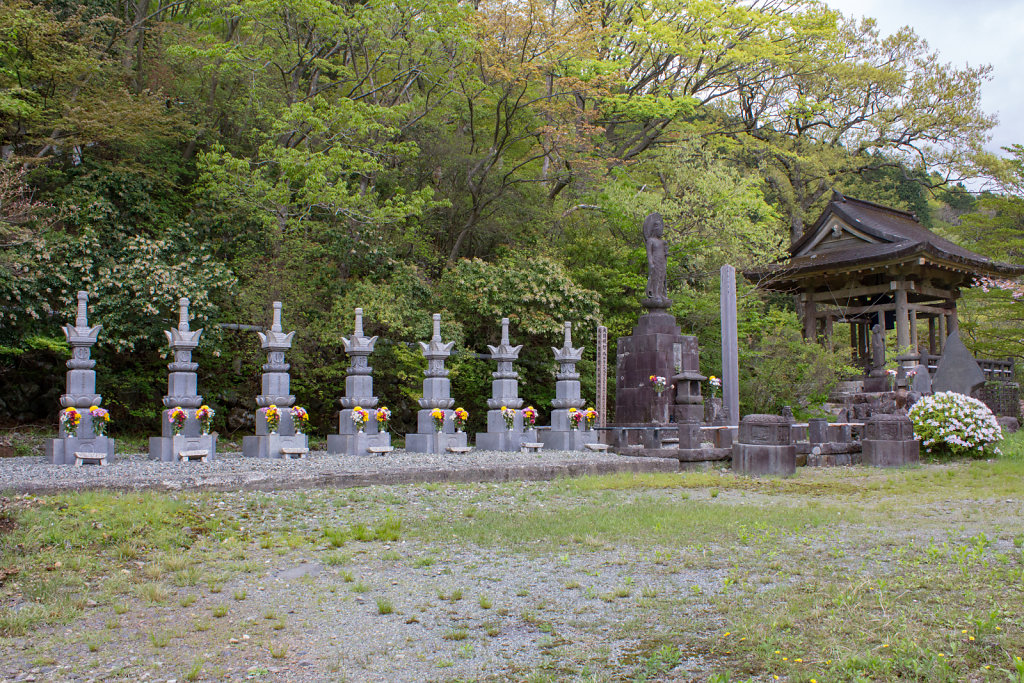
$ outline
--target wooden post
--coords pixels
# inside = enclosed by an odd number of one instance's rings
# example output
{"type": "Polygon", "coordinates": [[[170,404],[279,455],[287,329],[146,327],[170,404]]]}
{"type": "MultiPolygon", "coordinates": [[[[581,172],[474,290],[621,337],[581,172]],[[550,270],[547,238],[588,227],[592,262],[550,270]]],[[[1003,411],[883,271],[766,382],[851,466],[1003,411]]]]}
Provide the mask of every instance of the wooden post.
{"type": "Polygon", "coordinates": [[[947,303],[950,307],[950,311],[948,314],[948,330],[947,335],[959,330],[958,322],[958,318],[955,300],[948,300],[947,303]]]}
{"type": "Polygon", "coordinates": [[[849,322],[850,330],[851,360],[851,364],[856,364],[859,359],[859,338],[858,325],[853,322],[849,322]]]}
{"type": "Polygon", "coordinates": [[[916,307],[912,306],[909,309],[910,336],[911,352],[915,354],[919,353],[919,338],[917,312],[916,307]]]}
{"type": "Polygon", "coordinates": [[[899,288],[894,291],[895,303],[895,323],[897,342],[897,347],[900,353],[910,345],[910,335],[908,315],[908,301],[907,292],[905,283],[899,282],[899,288]]]}
{"type": "Polygon", "coordinates": [[[804,302],[804,338],[809,341],[817,341],[817,336],[816,324],[817,316],[817,304],[812,300],[808,300],[804,302]]]}
{"type": "Polygon", "coordinates": [[[936,318],[937,322],[938,342],[938,354],[940,355],[944,352],[946,336],[947,336],[946,329],[946,315],[937,315],[936,318]]]}
{"type": "Polygon", "coordinates": [[[933,315],[929,315],[928,320],[929,332],[928,330],[929,342],[929,353],[932,355],[938,355],[936,317],[933,315]]]}

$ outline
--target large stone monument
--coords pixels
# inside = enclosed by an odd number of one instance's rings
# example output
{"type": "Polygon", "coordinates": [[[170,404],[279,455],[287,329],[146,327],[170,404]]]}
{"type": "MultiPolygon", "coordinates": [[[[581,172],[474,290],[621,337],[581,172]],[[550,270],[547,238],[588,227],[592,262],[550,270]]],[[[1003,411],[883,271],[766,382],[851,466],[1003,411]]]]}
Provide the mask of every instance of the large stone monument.
{"type": "Polygon", "coordinates": [[[456,432],[453,422],[450,418],[450,409],[456,404],[450,395],[451,388],[445,361],[450,355],[454,342],[443,343],[440,332],[440,314],[433,314],[433,335],[428,343],[420,342],[423,355],[428,361],[423,386],[423,396],[419,401],[420,409],[417,416],[417,433],[406,434],[406,450],[410,452],[431,453],[438,454],[443,453],[449,448],[466,448],[468,438],[466,432],[456,432]],[[435,408],[444,411],[445,417],[440,432],[434,426],[431,413],[435,408]]]}
{"type": "MultiPolygon", "coordinates": [[[[556,397],[552,400],[551,424],[550,429],[539,432],[540,441],[546,449],[567,451],[582,450],[585,444],[598,443],[599,439],[595,430],[572,429],[569,416],[571,409],[581,410],[586,404],[581,397],[580,376],[576,369],[576,364],[582,359],[583,347],[572,348],[571,322],[565,321],[564,326],[564,341],[562,349],[551,347],[560,370],[556,374],[556,397]]],[[[586,422],[582,422],[579,427],[584,427],[586,422]]]]}
{"type": "Polygon", "coordinates": [[[280,458],[305,455],[308,451],[308,437],[296,430],[290,409],[295,403],[295,396],[290,394],[290,365],[285,362],[285,352],[291,348],[294,332],[284,333],[281,319],[282,303],[274,300],[271,330],[258,333],[262,348],[267,354],[267,363],[263,365],[262,392],[256,399],[256,404],[260,409],[274,405],[279,409],[280,421],[275,430],[270,431],[264,411],[256,410],[255,436],[244,436],[243,441],[243,455],[247,457],[280,458]]]}
{"type": "Polygon", "coordinates": [[[362,308],[356,308],[354,332],[351,338],[342,338],[343,345],[351,360],[351,364],[347,371],[344,397],[338,400],[343,408],[339,413],[339,435],[328,435],[327,450],[329,454],[346,454],[356,456],[371,455],[370,448],[385,450],[390,448],[390,433],[380,431],[373,410],[380,400],[373,393],[372,367],[368,365],[368,358],[373,352],[378,336],[366,337],[363,330],[362,308]],[[365,409],[371,414],[361,433],[352,421],[353,410],[358,407],[365,409]]]}
{"type": "Polygon", "coordinates": [[[479,449],[501,451],[519,451],[523,442],[535,442],[536,434],[524,435],[522,415],[519,410],[524,402],[518,395],[518,374],[513,367],[513,362],[517,360],[522,345],[511,346],[509,338],[509,318],[502,318],[501,342],[497,347],[488,345],[492,358],[497,364],[497,371],[492,374],[492,397],[488,399],[487,432],[476,434],[476,444],[479,449]],[[509,429],[502,414],[502,406],[516,410],[513,427],[509,429]]]}
{"type": "Polygon", "coordinates": [[[912,421],[906,414],[876,414],[866,420],[861,442],[863,464],[881,467],[900,467],[918,464],[920,460],[920,443],[914,436],[912,421]]]}
{"type": "Polygon", "coordinates": [[[949,335],[943,348],[943,353],[931,382],[931,387],[934,392],[950,391],[969,396],[985,383],[985,375],[976,360],[961,340],[958,330],[953,330],[949,335]]]}
{"type": "Polygon", "coordinates": [[[177,328],[165,331],[174,359],[168,366],[168,393],[163,399],[165,409],[161,414],[162,436],[149,438],[149,454],[151,458],[167,462],[203,458],[209,461],[215,456],[217,433],[203,434],[200,423],[196,418],[196,411],[202,404],[202,396],[197,394],[197,376],[198,364],[192,361],[192,352],[197,347],[203,330],[192,331],[189,326],[188,299],[183,297],[179,301],[179,323],[177,328]],[[169,416],[176,407],[186,411],[187,418],[180,434],[175,435],[169,416]]]}
{"type": "Polygon", "coordinates": [[[95,361],[91,359],[91,348],[96,342],[102,326],[89,327],[87,316],[88,293],[80,290],[77,294],[77,311],[74,325],[67,325],[62,328],[71,349],[72,357],[66,364],[68,371],[66,375],[66,393],[61,396],[60,403],[63,408],[75,408],[82,419],[74,432],[70,434],[65,431],[64,424],[60,424],[58,438],[47,441],[45,449],[47,456],[53,464],[73,464],[77,462],[75,454],[93,454],[90,459],[101,463],[113,461],[114,455],[114,440],[104,435],[97,434],[88,409],[93,406],[100,406],[102,398],[96,391],[95,361]]]}
{"type": "Polygon", "coordinates": [[[684,337],[668,309],[672,302],[667,296],[667,250],[662,236],[664,227],[660,215],[654,212],[645,219],[643,229],[648,258],[648,284],[645,298],[640,301],[649,311],[640,317],[631,335],[618,339],[615,409],[615,426],[650,426],[667,425],[672,419],[674,407],[674,394],[670,389],[657,394],[649,378],[653,375],[668,379],[681,372],[695,373],[697,369],[697,342],[695,337],[684,337]]]}

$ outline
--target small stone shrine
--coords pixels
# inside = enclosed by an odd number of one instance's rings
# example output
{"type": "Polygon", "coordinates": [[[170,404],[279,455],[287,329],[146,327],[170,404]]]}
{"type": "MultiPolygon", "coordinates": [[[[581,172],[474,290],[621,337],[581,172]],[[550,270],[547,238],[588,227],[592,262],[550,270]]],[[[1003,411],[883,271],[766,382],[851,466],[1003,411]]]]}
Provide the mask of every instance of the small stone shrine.
{"type": "Polygon", "coordinates": [[[920,463],[920,443],[914,438],[913,423],[906,414],[897,413],[895,414],[876,414],[866,420],[861,441],[863,464],[879,467],[900,467],[920,463]]]}
{"type": "Polygon", "coordinates": [[[787,476],[795,473],[796,461],[796,449],[792,442],[791,426],[788,419],[780,415],[760,414],[753,414],[743,417],[740,423],[736,442],[732,445],[732,470],[738,473],[760,476],[787,476]]]}
{"type": "Polygon", "coordinates": [[[351,364],[347,371],[344,397],[338,400],[343,409],[339,412],[339,435],[328,435],[327,452],[331,454],[344,454],[356,456],[370,455],[373,449],[382,452],[390,449],[390,432],[380,432],[374,413],[379,401],[373,393],[372,367],[368,366],[368,358],[373,352],[378,336],[366,337],[363,330],[362,308],[356,308],[354,332],[351,338],[341,338],[346,352],[350,357],[351,364]],[[370,412],[370,416],[361,433],[352,421],[353,411],[358,406],[370,412]]]}
{"type": "Polygon", "coordinates": [[[417,433],[406,434],[406,451],[411,452],[441,454],[452,448],[464,449],[467,445],[467,434],[463,432],[456,432],[453,422],[450,418],[450,409],[454,407],[455,401],[451,398],[449,372],[445,367],[445,361],[450,355],[454,342],[443,343],[440,332],[440,314],[433,314],[433,333],[429,343],[420,342],[423,355],[428,361],[423,386],[423,396],[419,401],[420,409],[417,416],[417,433]],[[440,432],[434,426],[431,412],[435,409],[445,410],[445,417],[440,432]]]}
{"type": "Polygon", "coordinates": [[[580,422],[580,429],[571,429],[569,415],[571,409],[583,410],[585,403],[581,397],[580,376],[576,369],[576,364],[582,359],[583,347],[572,348],[571,322],[565,321],[564,326],[564,343],[561,349],[551,347],[560,370],[556,375],[556,397],[552,400],[551,424],[550,429],[539,432],[539,438],[545,449],[566,451],[583,450],[586,443],[599,443],[596,430],[585,430],[585,422],[580,422]]]}
{"type": "Polygon", "coordinates": [[[523,442],[535,442],[537,438],[533,429],[529,434],[524,433],[522,416],[519,410],[524,402],[518,395],[518,374],[513,367],[513,362],[517,360],[522,345],[511,346],[509,338],[509,318],[501,318],[502,330],[500,343],[497,347],[488,345],[492,358],[497,364],[497,371],[492,373],[492,398],[488,399],[487,432],[476,434],[476,444],[478,448],[497,451],[519,451],[523,442]],[[513,427],[509,429],[502,414],[502,406],[516,411],[513,427]]]}
{"type": "Polygon", "coordinates": [[[72,358],[65,364],[69,370],[66,374],[66,393],[61,396],[60,403],[63,408],[76,408],[80,415],[80,422],[73,434],[65,432],[64,425],[60,424],[58,438],[47,441],[45,448],[47,456],[52,464],[77,464],[82,458],[103,464],[114,460],[114,439],[96,433],[89,411],[89,407],[101,405],[103,399],[96,391],[95,361],[91,359],[91,348],[96,342],[102,326],[89,327],[87,316],[88,293],[80,290],[77,294],[77,311],[74,325],[67,325],[62,328],[71,348],[72,358]]]}
{"type": "Polygon", "coordinates": [[[285,362],[285,352],[291,348],[294,332],[283,333],[281,316],[283,303],[274,300],[271,330],[258,333],[262,348],[267,354],[267,363],[262,366],[262,393],[256,397],[256,404],[260,409],[275,405],[280,411],[280,421],[275,431],[270,431],[264,411],[257,410],[255,418],[255,436],[243,436],[243,455],[247,457],[280,458],[301,457],[308,453],[308,437],[296,430],[290,409],[295,403],[295,396],[289,394],[290,386],[289,364],[285,362]]]}
{"type": "Polygon", "coordinates": [[[162,399],[166,409],[161,413],[162,436],[149,438],[149,455],[153,459],[167,462],[200,458],[209,461],[215,457],[217,433],[203,434],[200,424],[195,415],[197,410],[202,404],[202,396],[197,394],[197,363],[192,362],[192,352],[197,347],[203,330],[192,331],[189,326],[188,299],[183,297],[179,301],[179,323],[177,328],[165,331],[174,359],[168,366],[168,394],[162,399]],[[175,435],[169,417],[174,408],[180,407],[186,412],[187,418],[180,434],[175,435]]]}
{"type": "Polygon", "coordinates": [[[650,426],[667,425],[671,420],[673,405],[673,392],[667,390],[657,394],[649,378],[653,375],[664,377],[668,380],[685,368],[692,372],[696,371],[697,342],[695,337],[684,337],[668,309],[672,303],[667,294],[667,249],[662,237],[664,226],[660,215],[654,212],[645,219],[643,229],[648,259],[648,283],[645,297],[641,302],[649,311],[639,318],[631,336],[618,338],[615,409],[615,426],[650,426]]]}
{"type": "Polygon", "coordinates": [[[680,372],[672,377],[675,403],[674,415],[678,428],[678,452],[675,456],[684,461],[699,461],[704,459],[701,434],[704,406],[701,388],[703,383],[707,378],[699,373],[699,354],[696,337],[683,337],[683,366],[680,372]]]}

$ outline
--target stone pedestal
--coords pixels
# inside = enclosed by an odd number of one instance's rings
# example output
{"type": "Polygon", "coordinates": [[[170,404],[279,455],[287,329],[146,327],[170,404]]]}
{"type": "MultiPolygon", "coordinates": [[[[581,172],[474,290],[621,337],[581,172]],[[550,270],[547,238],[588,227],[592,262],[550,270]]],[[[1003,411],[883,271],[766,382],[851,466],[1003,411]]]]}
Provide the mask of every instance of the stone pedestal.
{"type": "Polygon", "coordinates": [[[598,443],[599,439],[594,430],[581,432],[585,437],[570,436],[569,409],[583,410],[585,403],[581,396],[580,377],[575,365],[582,359],[583,347],[572,348],[571,323],[567,321],[564,324],[564,343],[561,349],[552,347],[555,359],[559,364],[559,370],[556,374],[556,396],[552,403],[550,429],[539,432],[538,436],[545,449],[554,450],[582,450],[582,443],[598,443]],[[589,438],[591,441],[581,441],[580,438],[589,438]]]}
{"type": "Polygon", "coordinates": [[[368,365],[368,358],[373,352],[377,337],[365,337],[363,327],[362,308],[356,308],[354,332],[351,338],[342,338],[345,349],[351,360],[347,373],[345,385],[345,396],[338,400],[343,409],[339,412],[339,434],[327,436],[327,450],[328,454],[345,454],[355,456],[364,456],[371,455],[369,448],[389,448],[391,443],[389,432],[380,432],[374,414],[380,400],[373,393],[372,367],[368,365]],[[365,425],[361,437],[351,418],[353,411],[357,406],[366,409],[370,414],[370,418],[365,425]]]}
{"type": "Polygon", "coordinates": [[[667,310],[655,309],[639,318],[631,336],[619,338],[617,348],[617,368],[615,410],[615,424],[650,425],[669,424],[674,399],[670,388],[659,394],[655,392],[649,379],[651,375],[662,376],[668,379],[680,371],[688,369],[697,372],[699,367],[686,368],[682,358],[696,350],[697,338],[682,336],[674,318],[667,310]]]}
{"type": "Polygon", "coordinates": [[[180,450],[209,450],[208,461],[214,459],[216,448],[216,434],[202,435],[200,426],[195,417],[196,410],[202,405],[202,396],[197,394],[197,376],[198,364],[192,361],[191,354],[198,345],[203,329],[192,331],[189,326],[188,299],[183,297],[179,301],[179,323],[177,328],[165,331],[174,359],[168,366],[168,391],[162,401],[166,409],[161,414],[161,437],[150,437],[149,455],[152,460],[175,461],[180,450]],[[170,411],[179,406],[188,414],[182,433],[176,438],[169,420],[170,411]],[[180,436],[197,448],[176,449],[174,440],[180,436]]]}
{"type": "Polygon", "coordinates": [[[906,415],[896,414],[880,414],[871,417],[865,423],[861,443],[863,464],[879,467],[901,467],[920,463],[920,443],[914,438],[912,421],[906,415]]]}
{"type": "Polygon", "coordinates": [[[295,396],[290,394],[290,365],[285,362],[285,352],[291,348],[294,332],[284,333],[281,318],[283,304],[279,301],[273,301],[272,327],[267,331],[257,333],[261,342],[261,348],[267,353],[267,361],[262,368],[261,394],[256,397],[256,404],[260,409],[276,405],[281,415],[275,434],[270,432],[264,412],[257,410],[255,418],[255,435],[243,437],[243,453],[244,457],[284,458],[283,448],[308,450],[308,436],[296,431],[290,409],[295,403],[295,396]]]}
{"type": "Polygon", "coordinates": [[[149,442],[150,457],[164,462],[176,462],[182,460],[181,452],[197,453],[202,451],[207,453],[206,461],[210,462],[215,458],[218,433],[186,435],[183,431],[183,434],[160,437],[150,437],[149,442]]]}
{"type": "Polygon", "coordinates": [[[450,381],[448,377],[449,372],[445,367],[445,361],[450,355],[454,342],[443,343],[440,332],[440,314],[434,314],[432,318],[433,324],[433,333],[429,343],[420,342],[421,349],[427,363],[423,385],[423,397],[418,401],[421,408],[417,414],[417,433],[406,434],[406,450],[410,452],[433,453],[443,453],[448,446],[465,447],[467,443],[467,436],[464,432],[456,434],[454,426],[450,418],[450,411],[456,403],[450,396],[450,381]],[[438,434],[430,414],[435,409],[446,411],[442,431],[438,434]]]}
{"type": "Polygon", "coordinates": [[[788,420],[782,416],[754,414],[746,416],[741,420],[736,441],[732,447],[732,468],[739,473],[760,476],[787,476],[795,473],[796,459],[796,448],[791,442],[791,430],[788,420]]]}
{"type": "Polygon", "coordinates": [[[88,293],[80,290],[77,294],[75,325],[66,325],[62,329],[71,348],[72,358],[67,362],[66,391],[60,398],[62,408],[74,408],[79,412],[81,420],[74,434],[69,434],[59,425],[58,438],[47,441],[45,445],[45,454],[53,464],[75,464],[75,452],[106,453],[108,464],[114,460],[114,440],[104,435],[97,434],[88,411],[90,407],[102,405],[102,397],[95,391],[96,375],[94,370],[95,361],[91,359],[91,348],[96,342],[102,326],[89,326],[87,316],[88,293]]]}
{"type": "Polygon", "coordinates": [[[488,399],[487,432],[476,434],[476,446],[481,449],[503,451],[516,451],[520,449],[520,443],[524,440],[522,432],[522,416],[519,410],[524,402],[518,395],[518,374],[513,367],[513,362],[517,359],[522,346],[511,346],[509,339],[509,318],[502,318],[501,342],[498,346],[488,346],[492,358],[497,364],[497,371],[492,374],[492,397],[488,399]],[[503,406],[516,410],[513,432],[516,436],[510,436],[501,410],[503,406]]]}

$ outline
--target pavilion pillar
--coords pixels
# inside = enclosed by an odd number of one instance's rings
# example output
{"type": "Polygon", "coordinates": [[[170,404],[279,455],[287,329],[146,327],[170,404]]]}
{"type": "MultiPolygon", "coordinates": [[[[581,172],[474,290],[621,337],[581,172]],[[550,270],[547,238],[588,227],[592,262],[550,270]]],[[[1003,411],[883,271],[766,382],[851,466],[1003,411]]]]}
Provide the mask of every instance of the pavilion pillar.
{"type": "Polygon", "coordinates": [[[901,353],[906,348],[910,346],[910,333],[908,315],[908,299],[905,284],[901,282],[898,289],[894,291],[895,305],[895,322],[897,342],[897,347],[901,353]]]}
{"type": "Polygon", "coordinates": [[[949,307],[949,312],[947,315],[947,336],[958,330],[958,318],[955,300],[948,300],[947,304],[949,307]]]}
{"type": "Polygon", "coordinates": [[[917,311],[916,307],[911,306],[909,312],[910,317],[909,321],[910,325],[910,338],[911,352],[914,354],[920,354],[917,311]]]}
{"type": "Polygon", "coordinates": [[[945,341],[947,334],[947,317],[943,314],[937,314],[936,316],[938,337],[938,354],[941,355],[944,351],[945,341]]]}
{"type": "Polygon", "coordinates": [[[817,341],[817,303],[809,298],[804,303],[804,338],[808,341],[817,341]]]}
{"type": "Polygon", "coordinates": [[[928,317],[928,323],[929,329],[928,333],[929,339],[929,354],[934,355],[938,355],[937,338],[937,331],[936,318],[933,314],[928,317]]]}
{"type": "Polygon", "coordinates": [[[851,364],[856,364],[859,360],[859,328],[858,324],[854,322],[849,322],[850,330],[851,362],[851,364]]]}
{"type": "Polygon", "coordinates": [[[869,325],[867,321],[864,321],[857,324],[858,332],[858,340],[859,344],[858,351],[858,358],[863,362],[864,359],[868,357],[867,351],[868,345],[868,331],[869,325]]]}

